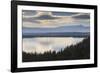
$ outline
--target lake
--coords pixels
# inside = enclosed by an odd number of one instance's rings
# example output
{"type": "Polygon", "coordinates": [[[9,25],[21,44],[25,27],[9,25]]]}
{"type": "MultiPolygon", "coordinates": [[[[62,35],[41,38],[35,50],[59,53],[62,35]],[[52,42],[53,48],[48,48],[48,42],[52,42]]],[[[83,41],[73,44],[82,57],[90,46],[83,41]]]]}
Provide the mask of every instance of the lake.
{"type": "Polygon", "coordinates": [[[74,45],[81,42],[86,38],[84,37],[35,37],[31,38],[23,38],[23,42],[22,47],[23,45],[23,51],[27,53],[42,53],[43,55],[44,52],[53,51],[60,52],[58,51],[64,50],[64,48],[69,46],[74,45]]]}

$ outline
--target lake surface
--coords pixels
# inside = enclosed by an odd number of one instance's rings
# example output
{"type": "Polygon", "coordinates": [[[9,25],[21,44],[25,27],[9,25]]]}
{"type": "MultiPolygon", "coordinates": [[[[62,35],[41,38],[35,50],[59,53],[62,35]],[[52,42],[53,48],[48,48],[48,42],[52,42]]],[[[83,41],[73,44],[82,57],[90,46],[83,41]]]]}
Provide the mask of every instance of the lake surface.
{"type": "Polygon", "coordinates": [[[22,47],[23,45],[23,51],[29,53],[36,53],[34,52],[38,53],[42,53],[43,55],[44,52],[51,51],[56,51],[57,52],[62,50],[66,47],[73,45],[74,45],[83,41],[83,39],[86,39],[82,37],[83,38],[79,37],[35,37],[33,38],[23,38],[23,42],[22,47]]]}

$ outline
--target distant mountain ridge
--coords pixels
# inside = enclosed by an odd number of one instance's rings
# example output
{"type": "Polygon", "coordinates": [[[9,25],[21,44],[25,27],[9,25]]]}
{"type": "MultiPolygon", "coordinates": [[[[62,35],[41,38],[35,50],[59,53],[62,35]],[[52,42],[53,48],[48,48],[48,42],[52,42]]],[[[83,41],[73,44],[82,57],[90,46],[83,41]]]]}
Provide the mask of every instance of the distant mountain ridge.
{"type": "Polygon", "coordinates": [[[76,26],[63,26],[55,28],[23,28],[23,33],[22,34],[24,35],[21,35],[25,38],[35,37],[39,36],[52,37],[60,36],[63,37],[85,37],[90,35],[89,31],[90,33],[90,27],[86,26],[78,25],[76,26]]]}
{"type": "Polygon", "coordinates": [[[90,32],[90,27],[88,26],[79,25],[76,25],[72,26],[62,26],[55,28],[42,28],[44,27],[40,28],[27,28],[23,27],[23,34],[32,33],[50,33],[61,32],[59,33],[64,32],[90,32]]]}

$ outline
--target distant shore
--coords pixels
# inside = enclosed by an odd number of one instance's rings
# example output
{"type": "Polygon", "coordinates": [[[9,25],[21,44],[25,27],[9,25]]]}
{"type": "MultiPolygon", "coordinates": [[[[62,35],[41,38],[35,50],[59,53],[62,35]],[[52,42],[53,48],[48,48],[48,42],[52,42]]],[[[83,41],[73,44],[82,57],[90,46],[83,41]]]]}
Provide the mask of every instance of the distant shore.
{"type": "Polygon", "coordinates": [[[60,32],[62,33],[58,32],[60,33],[33,33],[23,34],[22,37],[25,38],[40,37],[89,37],[90,35],[90,33],[88,32],[60,32]]]}

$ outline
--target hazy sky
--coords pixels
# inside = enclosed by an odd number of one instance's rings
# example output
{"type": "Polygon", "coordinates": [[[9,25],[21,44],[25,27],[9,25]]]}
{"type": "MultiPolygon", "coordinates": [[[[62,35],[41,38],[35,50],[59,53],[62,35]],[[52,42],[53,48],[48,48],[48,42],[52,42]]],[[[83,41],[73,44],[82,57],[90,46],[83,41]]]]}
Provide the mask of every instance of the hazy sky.
{"type": "Polygon", "coordinates": [[[23,27],[32,28],[43,28],[41,27],[46,28],[53,28],[63,26],[76,25],[80,25],[89,26],[90,22],[90,14],[88,13],[81,13],[75,12],[77,13],[73,12],[56,12],[52,11],[54,12],[42,11],[38,11],[28,10],[24,10],[22,11],[23,17],[22,15],[23,23],[23,27]]]}

